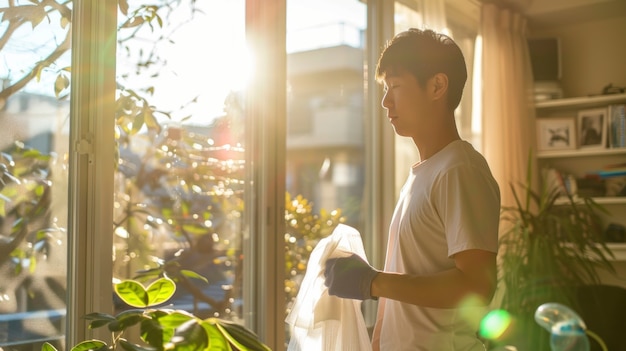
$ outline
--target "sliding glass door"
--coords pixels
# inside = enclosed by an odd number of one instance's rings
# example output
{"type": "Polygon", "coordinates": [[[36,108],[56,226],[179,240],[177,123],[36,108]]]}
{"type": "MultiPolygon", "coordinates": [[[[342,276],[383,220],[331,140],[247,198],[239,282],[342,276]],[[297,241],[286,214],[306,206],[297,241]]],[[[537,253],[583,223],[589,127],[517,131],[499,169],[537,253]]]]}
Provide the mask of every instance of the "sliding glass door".
{"type": "Polygon", "coordinates": [[[286,302],[288,310],[295,300],[312,249],[320,239],[330,234],[339,222],[353,226],[366,235],[364,223],[366,219],[363,209],[365,197],[365,135],[366,121],[365,58],[365,38],[367,18],[366,4],[358,0],[302,1],[287,1],[287,132],[286,174],[287,192],[286,214],[288,218],[285,239],[287,264],[286,269],[286,302]]]}

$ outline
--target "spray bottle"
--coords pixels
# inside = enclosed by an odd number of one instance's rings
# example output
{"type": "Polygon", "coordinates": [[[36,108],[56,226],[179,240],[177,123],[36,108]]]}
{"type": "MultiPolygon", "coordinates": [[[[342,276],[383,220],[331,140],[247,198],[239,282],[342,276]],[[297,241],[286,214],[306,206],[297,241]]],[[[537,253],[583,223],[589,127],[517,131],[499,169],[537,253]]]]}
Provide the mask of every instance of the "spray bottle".
{"type": "Polygon", "coordinates": [[[590,346],[589,340],[586,334],[586,326],[582,318],[567,306],[557,303],[547,303],[538,307],[535,313],[535,320],[538,324],[551,333],[550,344],[552,351],[590,351],[590,346]]]}

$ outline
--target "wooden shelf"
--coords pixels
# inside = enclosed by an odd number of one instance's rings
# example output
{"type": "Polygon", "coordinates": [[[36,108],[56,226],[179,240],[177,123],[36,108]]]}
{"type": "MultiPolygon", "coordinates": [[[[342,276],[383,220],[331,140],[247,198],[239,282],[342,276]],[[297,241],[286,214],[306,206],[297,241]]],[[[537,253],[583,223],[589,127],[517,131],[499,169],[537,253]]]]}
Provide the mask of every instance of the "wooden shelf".
{"type": "Polygon", "coordinates": [[[563,108],[577,109],[606,104],[611,104],[615,103],[626,102],[626,94],[610,94],[608,95],[604,95],[580,97],[558,99],[541,101],[535,103],[535,108],[538,109],[563,108]]]}
{"type": "Polygon", "coordinates": [[[538,158],[553,158],[576,157],[601,156],[618,155],[622,154],[626,155],[626,147],[622,148],[616,148],[594,149],[584,149],[562,150],[540,151],[536,154],[538,158]]]}
{"type": "MultiPolygon", "coordinates": [[[[622,196],[618,197],[593,197],[592,199],[598,204],[602,205],[621,204],[626,204],[626,196],[622,196]]],[[[559,198],[556,200],[555,204],[559,205],[563,205],[568,204],[570,203],[568,198],[564,196],[565,197],[559,198]]],[[[582,199],[577,197],[573,197],[575,201],[582,201],[582,199]]]]}
{"type": "Polygon", "coordinates": [[[608,248],[610,249],[614,256],[615,256],[613,260],[616,261],[626,261],[626,243],[607,243],[608,248]]]}
{"type": "MultiPolygon", "coordinates": [[[[626,243],[606,243],[606,245],[608,249],[613,255],[613,257],[606,257],[611,261],[626,261],[626,243]]],[[[601,244],[596,244],[597,249],[601,249],[603,248],[599,245],[601,244]]],[[[571,246],[571,244],[567,243],[566,242],[565,246],[571,246]]],[[[596,256],[595,254],[592,256],[596,256]]]]}
{"type": "Polygon", "coordinates": [[[626,204],[626,197],[622,196],[623,197],[594,197],[593,199],[596,203],[601,204],[626,204]]]}

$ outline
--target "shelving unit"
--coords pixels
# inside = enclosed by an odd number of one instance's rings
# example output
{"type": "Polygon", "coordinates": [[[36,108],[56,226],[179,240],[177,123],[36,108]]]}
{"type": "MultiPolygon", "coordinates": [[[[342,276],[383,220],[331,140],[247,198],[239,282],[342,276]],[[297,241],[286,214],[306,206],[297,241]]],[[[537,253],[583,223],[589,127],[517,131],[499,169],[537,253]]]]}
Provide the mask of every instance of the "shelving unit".
{"type": "Polygon", "coordinates": [[[607,245],[609,249],[610,249],[614,256],[614,260],[617,261],[626,261],[626,243],[611,243],[607,244],[607,245]]]}
{"type": "MultiPolygon", "coordinates": [[[[622,204],[626,204],[626,197],[596,197],[594,198],[593,198],[595,202],[601,205],[622,204]]],[[[556,204],[566,204],[570,201],[566,198],[561,199],[563,200],[559,199],[556,200],[556,204]]]]}
{"type": "Polygon", "coordinates": [[[537,157],[541,159],[554,158],[581,157],[586,156],[599,156],[622,155],[626,155],[626,148],[613,148],[615,149],[606,148],[608,149],[594,150],[581,149],[569,150],[542,151],[537,153],[537,157]]]}
{"type": "Polygon", "coordinates": [[[557,108],[569,108],[580,109],[597,106],[607,105],[626,101],[626,94],[611,94],[609,95],[600,95],[581,97],[566,98],[560,99],[540,101],[535,103],[535,108],[538,110],[543,110],[557,108]]]}
{"type": "MultiPolygon", "coordinates": [[[[538,151],[536,156],[539,169],[550,167],[555,169],[564,174],[570,174],[577,178],[582,178],[593,171],[603,169],[606,165],[621,164],[626,164],[626,148],[589,149],[581,148],[562,150],[538,151]]],[[[578,111],[586,109],[602,108],[612,104],[626,103],[626,94],[611,94],[613,95],[592,96],[569,98],[536,102],[535,106],[537,118],[572,118],[576,121],[578,111]]],[[[617,223],[626,226],[626,196],[599,196],[593,198],[595,202],[601,205],[609,211],[608,215],[600,214],[601,220],[605,226],[611,223],[617,223]]],[[[614,256],[616,261],[626,261],[626,243],[607,243],[614,256]]]]}

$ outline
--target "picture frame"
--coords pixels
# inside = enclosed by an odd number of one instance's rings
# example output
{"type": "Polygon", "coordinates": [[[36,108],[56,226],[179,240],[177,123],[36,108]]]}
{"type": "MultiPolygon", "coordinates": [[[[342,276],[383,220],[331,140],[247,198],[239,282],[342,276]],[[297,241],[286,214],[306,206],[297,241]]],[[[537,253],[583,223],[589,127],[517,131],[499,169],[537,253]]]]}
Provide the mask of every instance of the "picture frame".
{"type": "Polygon", "coordinates": [[[609,105],[607,114],[608,116],[608,127],[609,148],[626,148],[626,104],[612,104],[614,105],[609,105]]]}
{"type": "Polygon", "coordinates": [[[572,118],[543,118],[537,119],[537,133],[538,151],[564,150],[569,150],[576,149],[576,125],[575,118],[571,117],[572,118]]]}
{"type": "Polygon", "coordinates": [[[577,122],[578,128],[578,144],[581,149],[603,149],[607,147],[607,122],[608,124],[607,108],[595,108],[593,109],[587,109],[578,111],[578,118],[577,122]]]}

